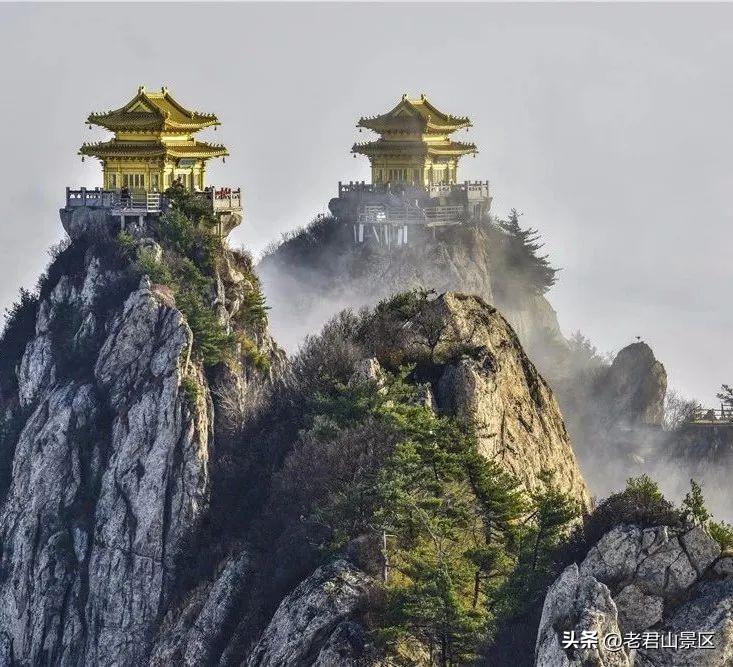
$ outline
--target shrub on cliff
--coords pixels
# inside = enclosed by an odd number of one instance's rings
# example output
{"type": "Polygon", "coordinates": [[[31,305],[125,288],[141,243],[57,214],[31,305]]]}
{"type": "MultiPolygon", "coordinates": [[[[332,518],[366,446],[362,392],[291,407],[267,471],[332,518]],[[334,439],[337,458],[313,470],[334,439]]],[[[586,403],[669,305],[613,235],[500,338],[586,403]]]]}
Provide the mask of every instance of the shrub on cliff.
{"type": "Polygon", "coordinates": [[[22,288],[19,299],[5,312],[5,322],[0,339],[0,395],[10,396],[17,388],[17,379],[15,370],[21,359],[26,346],[34,334],[39,301],[37,296],[22,288]]]}

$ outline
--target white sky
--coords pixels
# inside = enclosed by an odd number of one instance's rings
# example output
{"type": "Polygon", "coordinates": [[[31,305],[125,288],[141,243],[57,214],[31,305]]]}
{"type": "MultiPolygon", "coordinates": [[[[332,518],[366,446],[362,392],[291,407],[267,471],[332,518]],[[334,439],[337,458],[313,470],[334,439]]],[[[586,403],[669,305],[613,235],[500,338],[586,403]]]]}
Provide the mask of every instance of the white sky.
{"type": "Polygon", "coordinates": [[[654,5],[302,4],[0,5],[0,135],[4,154],[0,167],[0,308],[10,304],[21,285],[31,286],[46,263],[46,248],[62,236],[58,213],[66,185],[100,185],[100,170],[94,160],[82,164],[76,152],[80,143],[105,136],[82,125],[88,113],[121,106],[144,84],[153,90],[164,84],[186,105],[219,114],[223,127],[206,135],[227,145],[232,157],[211,169],[210,182],[239,185],[246,189],[247,221],[233,239],[254,251],[325,209],[339,180],[368,179],[367,161],[349,156],[358,117],[386,111],[405,93],[425,93],[446,112],[470,115],[475,125],[470,135],[482,153],[463,162],[462,177],[491,179],[498,214],[514,206],[525,213],[524,222],[540,228],[554,263],[563,267],[560,284],[549,293],[567,333],[580,328],[602,351],[616,351],[639,335],[651,344],[669,372],[673,387],[710,401],[721,382],[733,382],[729,337],[733,316],[730,306],[733,120],[733,5],[654,5]]]}

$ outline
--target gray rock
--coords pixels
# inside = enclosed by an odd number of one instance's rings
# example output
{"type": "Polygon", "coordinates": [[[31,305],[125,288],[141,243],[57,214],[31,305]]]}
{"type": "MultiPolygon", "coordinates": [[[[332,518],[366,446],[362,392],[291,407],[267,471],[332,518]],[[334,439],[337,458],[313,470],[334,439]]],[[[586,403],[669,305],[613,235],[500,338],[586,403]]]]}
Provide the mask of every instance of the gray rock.
{"type": "Polygon", "coordinates": [[[319,652],[312,667],[348,667],[365,664],[362,658],[365,644],[365,634],[363,629],[359,624],[352,621],[347,621],[339,625],[331,634],[319,652]]]}
{"type": "Polygon", "coordinates": [[[119,229],[119,222],[110,215],[108,210],[102,208],[79,207],[60,210],[61,221],[64,229],[72,240],[90,239],[95,240],[103,240],[112,238],[119,229]]]}
{"type": "Polygon", "coordinates": [[[674,667],[685,665],[729,665],[733,650],[733,581],[700,583],[720,554],[720,548],[701,526],[684,531],[664,526],[644,529],[637,526],[621,525],[612,529],[592,547],[579,567],[573,564],[564,571],[548,590],[539,627],[535,653],[537,666],[578,667],[588,665],[600,665],[674,667]],[[628,632],[660,631],[660,628],[674,633],[714,630],[720,644],[714,651],[680,652],[639,651],[632,649],[614,652],[603,648],[603,637],[628,632]],[[583,631],[595,631],[599,640],[599,648],[563,650],[561,642],[563,631],[574,631],[579,638],[583,631]],[[680,606],[680,599],[688,600],[680,606]]]}
{"type": "Polygon", "coordinates": [[[162,625],[150,659],[150,667],[163,667],[169,665],[183,665],[190,667],[215,664],[228,637],[227,632],[249,578],[250,557],[246,552],[229,559],[223,569],[213,582],[201,586],[189,596],[183,608],[169,614],[162,625]]]}
{"type": "Polygon", "coordinates": [[[607,415],[609,422],[617,426],[641,426],[645,425],[660,426],[664,415],[664,402],[667,386],[667,376],[664,366],[655,357],[650,347],[645,342],[638,342],[625,347],[616,355],[603,384],[600,401],[608,407],[607,415]]]}
{"type": "Polygon", "coordinates": [[[355,365],[353,374],[349,380],[349,386],[357,386],[365,384],[372,383],[381,388],[384,384],[384,372],[378,360],[374,358],[370,358],[362,360],[355,365]]]}
{"type": "MultiPolygon", "coordinates": [[[[249,667],[293,666],[311,664],[307,659],[309,655],[318,655],[337,626],[352,617],[372,585],[372,579],[345,561],[339,560],[318,569],[282,601],[269,624],[258,640],[247,662],[249,667]]],[[[324,653],[324,660],[336,649],[333,645],[324,653]]]]}
{"type": "Polygon", "coordinates": [[[733,556],[726,556],[719,559],[713,566],[713,570],[717,575],[728,578],[733,578],[733,556]]]}
{"type": "Polygon", "coordinates": [[[625,632],[639,632],[644,629],[653,626],[661,620],[664,606],[664,602],[661,597],[647,594],[636,584],[628,584],[614,598],[618,613],[620,627],[625,632]]]}
{"type": "Polygon", "coordinates": [[[733,581],[728,581],[702,583],[690,591],[690,599],[673,609],[669,618],[654,629],[664,634],[669,633],[680,638],[683,633],[712,633],[712,648],[696,648],[640,649],[638,661],[640,665],[650,665],[668,667],[723,667],[733,664],[733,581]]]}

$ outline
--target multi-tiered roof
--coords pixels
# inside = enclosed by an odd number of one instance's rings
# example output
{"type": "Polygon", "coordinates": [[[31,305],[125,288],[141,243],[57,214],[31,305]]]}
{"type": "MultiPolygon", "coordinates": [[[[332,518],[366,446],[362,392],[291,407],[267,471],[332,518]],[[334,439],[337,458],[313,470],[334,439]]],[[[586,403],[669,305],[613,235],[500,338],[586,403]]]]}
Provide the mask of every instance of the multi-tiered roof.
{"type": "Polygon", "coordinates": [[[456,158],[477,152],[476,144],[454,141],[449,136],[457,130],[472,127],[469,117],[460,117],[444,113],[438,109],[423,95],[418,99],[409,99],[406,94],[397,105],[387,113],[372,117],[362,117],[356,126],[374,131],[381,135],[379,139],[369,142],[355,144],[351,150],[355,153],[360,153],[371,158],[381,156],[400,154],[408,154],[412,156],[448,156],[456,158]]]}
{"type": "Polygon", "coordinates": [[[352,148],[352,153],[368,156],[371,166],[373,184],[396,183],[425,187],[440,184],[456,184],[458,160],[465,155],[478,153],[475,144],[453,140],[450,135],[458,130],[471,127],[471,119],[444,113],[438,109],[423,95],[418,99],[411,99],[405,94],[397,105],[386,113],[373,117],[361,118],[356,126],[373,131],[380,135],[377,140],[355,144],[352,148]]]}
{"type": "Polygon", "coordinates": [[[87,122],[115,132],[116,137],[106,142],[86,143],[80,148],[80,154],[104,159],[116,157],[144,157],[208,159],[227,156],[228,152],[223,145],[204,142],[194,139],[193,134],[205,128],[220,125],[217,115],[189,110],[174,99],[165,87],[159,92],[148,92],[141,85],[136,96],[121,108],[101,113],[90,113],[87,122]]]}

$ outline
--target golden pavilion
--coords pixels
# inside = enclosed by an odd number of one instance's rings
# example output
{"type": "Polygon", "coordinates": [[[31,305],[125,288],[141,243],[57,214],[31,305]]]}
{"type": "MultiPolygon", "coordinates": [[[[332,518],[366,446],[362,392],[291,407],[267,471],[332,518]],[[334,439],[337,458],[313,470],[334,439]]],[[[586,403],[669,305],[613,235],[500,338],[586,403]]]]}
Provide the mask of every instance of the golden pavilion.
{"type": "Polygon", "coordinates": [[[190,110],[175,100],[165,86],[158,92],[148,92],[142,85],[134,98],[121,108],[107,112],[90,114],[86,122],[114,132],[114,137],[108,141],[83,144],[78,154],[99,158],[103,167],[103,189],[114,190],[124,187],[134,191],[162,192],[178,180],[190,191],[204,190],[206,162],[213,158],[224,157],[229,154],[223,145],[204,142],[195,138],[195,134],[205,128],[219,126],[217,115],[190,110]]]}
{"type": "Polygon", "coordinates": [[[478,153],[475,144],[455,141],[449,136],[458,130],[471,127],[470,118],[452,116],[439,110],[423,95],[418,99],[410,99],[405,94],[399,103],[391,110],[384,114],[359,120],[357,127],[371,130],[381,135],[377,140],[353,145],[352,152],[367,156],[371,162],[372,184],[399,183],[425,187],[433,185],[451,185],[457,183],[458,160],[465,155],[478,153]]]}

